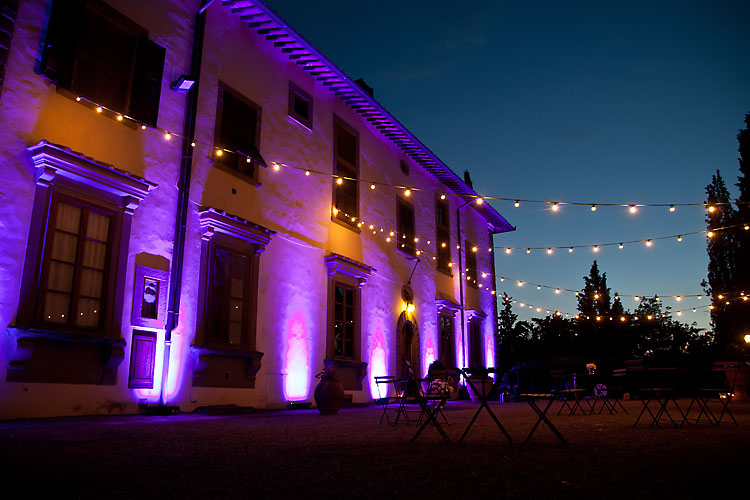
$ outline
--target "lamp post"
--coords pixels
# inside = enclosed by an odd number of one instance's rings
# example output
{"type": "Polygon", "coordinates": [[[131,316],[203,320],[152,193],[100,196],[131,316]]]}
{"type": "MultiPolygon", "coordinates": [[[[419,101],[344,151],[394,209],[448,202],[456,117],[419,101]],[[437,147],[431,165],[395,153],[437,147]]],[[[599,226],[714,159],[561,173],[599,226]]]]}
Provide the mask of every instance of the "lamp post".
{"type": "MultiPolygon", "coordinates": [[[[464,295],[464,288],[462,272],[463,266],[461,260],[462,256],[461,247],[462,249],[461,233],[460,210],[473,203],[480,205],[484,202],[483,198],[477,197],[476,199],[472,199],[459,206],[456,211],[458,248],[458,264],[459,270],[460,296],[461,329],[462,349],[461,357],[464,365],[467,365],[467,348],[465,340],[465,318],[464,295]]],[[[464,366],[466,369],[468,366],[464,366]]]]}

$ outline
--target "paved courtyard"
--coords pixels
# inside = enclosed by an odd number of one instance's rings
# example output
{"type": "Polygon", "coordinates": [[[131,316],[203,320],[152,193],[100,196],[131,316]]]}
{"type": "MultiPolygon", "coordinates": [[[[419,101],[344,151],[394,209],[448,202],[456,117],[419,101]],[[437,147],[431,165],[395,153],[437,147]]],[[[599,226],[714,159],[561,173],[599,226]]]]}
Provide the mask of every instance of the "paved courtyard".
{"type": "Polygon", "coordinates": [[[451,425],[446,429],[453,442],[447,446],[431,427],[414,444],[409,441],[416,427],[379,425],[379,407],[345,409],[337,416],[320,416],[316,410],[253,413],[248,415],[212,416],[185,414],[168,417],[123,416],[89,417],[0,422],[0,475],[20,493],[4,498],[158,498],[582,498],[718,498],[725,494],[745,498],[750,490],[747,480],[750,457],[750,404],[732,404],[739,427],[726,422],[716,429],[704,423],[677,429],[665,425],[651,429],[646,425],[632,426],[642,404],[637,401],[624,402],[629,414],[556,416],[557,402],[550,412],[552,421],[569,441],[564,447],[547,427],[541,426],[529,444],[520,444],[537,418],[525,403],[492,403],[492,407],[515,441],[511,447],[487,415],[483,412],[463,443],[455,444],[477,407],[467,403],[451,402],[446,413],[451,425]]]}

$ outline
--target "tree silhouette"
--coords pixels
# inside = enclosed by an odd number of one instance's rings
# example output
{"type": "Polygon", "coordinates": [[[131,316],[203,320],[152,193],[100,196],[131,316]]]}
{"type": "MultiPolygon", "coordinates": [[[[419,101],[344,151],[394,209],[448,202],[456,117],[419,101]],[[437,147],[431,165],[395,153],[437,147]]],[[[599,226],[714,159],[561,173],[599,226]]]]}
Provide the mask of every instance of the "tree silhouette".
{"type": "MultiPolygon", "coordinates": [[[[739,245],[736,231],[730,229],[715,232],[712,238],[707,238],[707,250],[709,258],[707,281],[703,283],[704,289],[712,298],[711,322],[714,333],[715,346],[719,354],[723,353],[735,336],[739,335],[735,312],[736,306],[718,298],[719,294],[731,296],[738,291],[738,257],[739,245]]],[[[712,177],[712,182],[706,188],[707,198],[706,202],[710,208],[706,217],[707,226],[709,230],[729,226],[735,223],[737,219],[736,212],[731,204],[730,196],[719,170],[712,177]]]]}
{"type": "Polygon", "coordinates": [[[612,313],[610,290],[607,286],[606,273],[600,274],[596,259],[594,260],[588,276],[584,276],[584,289],[579,293],[578,300],[578,309],[581,316],[585,319],[595,318],[596,316],[609,317],[612,313]]]}

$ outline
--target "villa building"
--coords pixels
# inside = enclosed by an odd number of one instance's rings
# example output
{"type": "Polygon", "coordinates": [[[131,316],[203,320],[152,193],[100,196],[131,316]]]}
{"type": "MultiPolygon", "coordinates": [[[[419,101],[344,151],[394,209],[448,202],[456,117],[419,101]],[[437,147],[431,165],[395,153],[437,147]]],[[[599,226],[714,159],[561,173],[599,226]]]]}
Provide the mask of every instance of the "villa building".
{"type": "Polygon", "coordinates": [[[203,406],[228,405],[280,408],[297,401],[312,401],[316,374],[325,366],[336,370],[354,404],[379,398],[374,376],[399,373],[406,358],[423,374],[434,359],[448,366],[494,366],[496,319],[493,236],[514,228],[378,103],[364,81],[353,81],[260,1],[138,0],[29,0],[6,3],[1,14],[0,139],[2,153],[0,284],[0,418],[10,418],[138,412],[144,405],[170,405],[187,412],[203,406]]]}

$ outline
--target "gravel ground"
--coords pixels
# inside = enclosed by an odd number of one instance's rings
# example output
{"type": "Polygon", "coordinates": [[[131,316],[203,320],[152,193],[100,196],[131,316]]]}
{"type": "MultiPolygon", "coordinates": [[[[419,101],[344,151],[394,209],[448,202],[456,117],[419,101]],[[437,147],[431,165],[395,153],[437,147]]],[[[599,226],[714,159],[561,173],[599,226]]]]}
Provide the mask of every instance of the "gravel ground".
{"type": "Polygon", "coordinates": [[[556,416],[557,402],[550,411],[551,419],[569,442],[565,446],[543,425],[527,445],[520,444],[537,419],[526,403],[495,403],[491,406],[515,440],[511,447],[486,413],[482,413],[462,444],[455,444],[477,407],[452,401],[446,413],[451,425],[446,429],[453,442],[447,446],[431,427],[414,443],[409,442],[416,427],[379,425],[380,411],[378,407],[346,409],[336,416],[320,416],[315,409],[215,417],[193,414],[164,417],[127,416],[70,418],[0,422],[0,477],[6,476],[5,484],[22,485],[24,493],[3,498],[51,496],[55,498],[298,498],[561,498],[715,498],[725,495],[748,498],[747,465],[750,448],[750,404],[733,403],[731,407],[740,426],[722,424],[718,429],[704,423],[679,429],[664,425],[653,429],[643,424],[633,427],[641,402],[624,402],[629,414],[556,416]]]}

